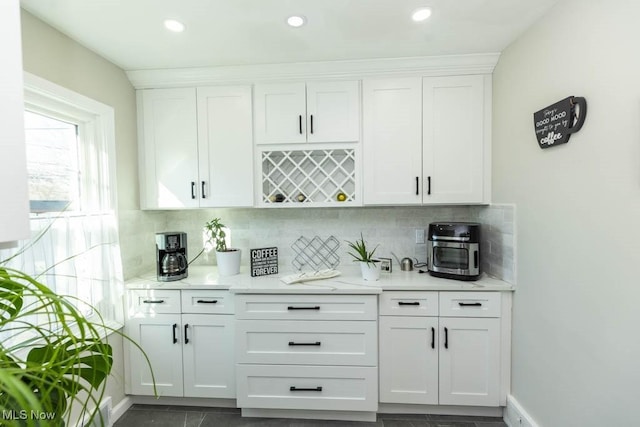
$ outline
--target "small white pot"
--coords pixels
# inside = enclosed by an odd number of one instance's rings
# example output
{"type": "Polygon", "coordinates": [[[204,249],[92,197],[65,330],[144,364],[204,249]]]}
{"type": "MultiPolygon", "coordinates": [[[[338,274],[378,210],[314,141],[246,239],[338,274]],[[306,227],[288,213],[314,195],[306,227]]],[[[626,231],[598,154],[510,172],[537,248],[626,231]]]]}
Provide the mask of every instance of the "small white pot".
{"type": "Polygon", "coordinates": [[[238,274],[240,270],[241,254],[241,249],[234,249],[223,252],[216,251],[216,256],[218,271],[219,276],[232,276],[238,274]]]}
{"type": "Polygon", "coordinates": [[[379,280],[381,271],[380,268],[380,263],[381,262],[377,261],[367,263],[365,262],[360,262],[362,276],[365,281],[375,281],[379,280]]]}

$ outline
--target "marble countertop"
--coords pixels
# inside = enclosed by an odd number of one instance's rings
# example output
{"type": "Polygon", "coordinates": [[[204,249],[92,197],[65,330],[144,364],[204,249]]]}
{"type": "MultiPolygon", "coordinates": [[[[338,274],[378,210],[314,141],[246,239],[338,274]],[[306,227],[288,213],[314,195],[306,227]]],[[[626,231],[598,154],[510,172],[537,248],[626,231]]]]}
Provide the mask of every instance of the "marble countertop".
{"type": "Polygon", "coordinates": [[[250,277],[247,269],[242,269],[239,275],[219,278],[216,266],[191,266],[186,279],[170,282],[158,282],[155,273],[132,279],[126,282],[127,289],[228,289],[234,293],[302,293],[315,294],[320,293],[343,294],[378,294],[384,291],[403,290],[430,291],[514,291],[512,284],[484,275],[477,281],[461,281],[434,277],[427,273],[419,273],[419,270],[382,273],[379,281],[371,282],[363,280],[357,267],[340,265],[337,269],[341,274],[335,278],[291,284],[286,284],[279,279],[295,273],[291,271],[285,271],[276,275],[250,277]]]}

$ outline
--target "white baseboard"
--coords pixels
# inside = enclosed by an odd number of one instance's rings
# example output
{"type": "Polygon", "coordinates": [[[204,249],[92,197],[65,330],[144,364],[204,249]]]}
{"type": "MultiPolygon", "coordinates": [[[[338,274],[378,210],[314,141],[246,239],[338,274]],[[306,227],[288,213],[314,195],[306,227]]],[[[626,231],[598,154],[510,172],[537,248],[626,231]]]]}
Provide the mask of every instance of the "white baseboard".
{"type": "Polygon", "coordinates": [[[133,404],[133,400],[127,396],[111,409],[111,415],[110,420],[112,424],[116,422],[119,418],[121,418],[124,414],[133,404]]]}
{"type": "Polygon", "coordinates": [[[533,419],[524,409],[515,398],[511,395],[507,396],[506,408],[504,414],[504,420],[506,424],[510,427],[542,427],[536,423],[533,419]]]}

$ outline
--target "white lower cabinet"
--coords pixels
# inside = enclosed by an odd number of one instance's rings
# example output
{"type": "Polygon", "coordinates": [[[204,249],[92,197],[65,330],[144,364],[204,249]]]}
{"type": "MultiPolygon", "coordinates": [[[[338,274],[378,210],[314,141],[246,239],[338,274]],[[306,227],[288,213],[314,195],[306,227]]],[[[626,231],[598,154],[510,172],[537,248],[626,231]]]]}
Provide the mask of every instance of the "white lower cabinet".
{"type": "MultiPolygon", "coordinates": [[[[231,294],[227,291],[133,290],[128,293],[130,313],[126,326],[126,334],[146,352],[153,369],[158,395],[176,397],[235,398],[234,347],[234,321],[231,294]],[[175,312],[166,314],[166,310],[175,312]],[[182,303],[171,305],[177,301],[182,303]]],[[[135,395],[154,395],[153,379],[145,357],[134,344],[129,344],[127,350],[129,363],[128,370],[127,393],[135,395]]]]}
{"type": "Polygon", "coordinates": [[[439,356],[440,377],[439,388],[439,405],[499,406],[500,366],[500,319],[494,318],[440,318],[441,342],[439,356]]]}
{"type": "Polygon", "coordinates": [[[377,350],[378,346],[376,295],[266,295],[248,294],[236,296],[236,335],[235,339],[237,400],[238,406],[244,409],[316,410],[375,412],[378,406],[377,350]]]}
{"type": "Polygon", "coordinates": [[[504,406],[509,369],[503,365],[509,363],[508,352],[508,324],[503,331],[503,320],[510,319],[510,315],[502,315],[503,310],[510,310],[510,300],[505,304],[500,304],[504,296],[502,292],[384,292],[379,301],[380,307],[379,331],[380,347],[379,354],[380,402],[387,403],[427,404],[497,407],[504,406]]]}
{"type": "Polygon", "coordinates": [[[438,404],[438,319],[430,317],[415,317],[381,316],[379,322],[379,331],[380,347],[379,351],[380,369],[380,401],[390,403],[425,404],[438,404]]]}

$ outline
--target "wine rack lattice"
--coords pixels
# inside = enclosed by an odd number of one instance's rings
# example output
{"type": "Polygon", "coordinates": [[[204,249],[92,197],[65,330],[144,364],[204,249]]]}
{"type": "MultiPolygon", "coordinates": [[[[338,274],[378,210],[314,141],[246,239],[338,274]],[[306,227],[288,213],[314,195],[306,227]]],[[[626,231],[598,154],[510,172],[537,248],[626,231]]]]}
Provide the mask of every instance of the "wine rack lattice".
{"type": "Polygon", "coordinates": [[[316,203],[339,203],[355,201],[355,149],[327,149],[320,150],[264,151],[261,156],[262,168],[262,201],[267,204],[274,203],[291,204],[316,203]]]}

